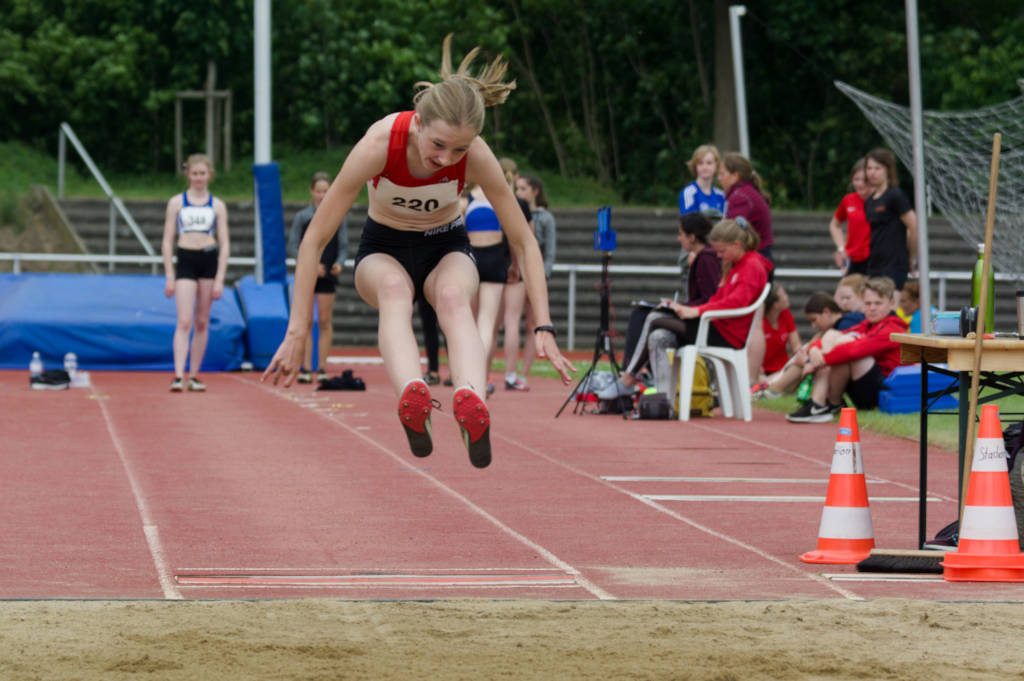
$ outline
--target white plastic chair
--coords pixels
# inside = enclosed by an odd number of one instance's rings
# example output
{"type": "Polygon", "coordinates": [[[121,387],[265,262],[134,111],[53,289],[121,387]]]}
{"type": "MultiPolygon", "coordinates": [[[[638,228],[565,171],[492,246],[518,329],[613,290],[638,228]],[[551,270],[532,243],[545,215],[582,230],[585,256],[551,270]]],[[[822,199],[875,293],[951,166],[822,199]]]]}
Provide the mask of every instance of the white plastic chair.
{"type": "MultiPolygon", "coordinates": [[[[742,308],[705,311],[701,316],[695,343],[681,347],[675,353],[672,366],[672,385],[678,389],[678,420],[689,421],[696,357],[700,355],[713,363],[718,384],[720,404],[725,417],[732,418],[736,413],[746,421],[752,420],[752,410],[747,351],[754,330],[762,324],[763,305],[772,286],[768,282],[754,303],[742,308]],[[710,323],[714,319],[740,317],[754,313],[745,344],[739,348],[725,347],[708,345],[707,338],[710,323]]],[[[670,404],[675,399],[670,395],[670,404]]]]}

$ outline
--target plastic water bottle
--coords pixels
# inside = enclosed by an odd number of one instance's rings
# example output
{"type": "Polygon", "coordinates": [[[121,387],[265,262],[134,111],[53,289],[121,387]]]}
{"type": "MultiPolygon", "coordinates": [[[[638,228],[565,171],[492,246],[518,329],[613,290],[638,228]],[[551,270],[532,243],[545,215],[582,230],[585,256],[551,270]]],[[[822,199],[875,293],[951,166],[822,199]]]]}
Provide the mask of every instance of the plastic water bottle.
{"type": "Polygon", "coordinates": [[[807,401],[811,397],[813,378],[812,376],[808,375],[801,382],[797,391],[797,400],[802,403],[807,401]]]}
{"type": "Polygon", "coordinates": [[[69,375],[69,377],[73,379],[77,370],[77,355],[73,352],[68,352],[64,357],[64,369],[69,375]]]}
{"type": "MultiPolygon", "coordinates": [[[[972,305],[976,307],[980,305],[983,270],[984,242],[977,245],[979,255],[975,265],[971,280],[972,300],[972,305]]],[[[988,278],[988,288],[986,298],[986,312],[984,324],[984,332],[991,333],[994,328],[994,289],[995,285],[994,270],[990,263],[988,278]]]]}
{"type": "Polygon", "coordinates": [[[43,365],[39,351],[34,351],[31,358],[29,366],[30,376],[32,378],[40,377],[43,371],[43,365]]]}

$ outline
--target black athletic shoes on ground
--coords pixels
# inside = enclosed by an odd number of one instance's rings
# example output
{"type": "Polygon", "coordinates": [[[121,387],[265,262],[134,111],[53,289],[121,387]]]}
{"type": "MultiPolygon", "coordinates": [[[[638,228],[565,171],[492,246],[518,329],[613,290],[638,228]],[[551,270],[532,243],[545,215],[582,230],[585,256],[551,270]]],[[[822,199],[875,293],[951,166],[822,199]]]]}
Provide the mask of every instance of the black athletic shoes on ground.
{"type": "Polygon", "coordinates": [[[812,399],[804,403],[795,411],[786,417],[788,421],[796,423],[823,423],[832,421],[833,417],[841,412],[842,405],[834,405],[827,403],[823,405],[816,403],[812,399]]]}
{"type": "Polygon", "coordinates": [[[30,377],[30,383],[31,389],[38,390],[65,390],[69,388],[70,384],[70,375],[63,369],[44,370],[40,375],[30,377]]]}

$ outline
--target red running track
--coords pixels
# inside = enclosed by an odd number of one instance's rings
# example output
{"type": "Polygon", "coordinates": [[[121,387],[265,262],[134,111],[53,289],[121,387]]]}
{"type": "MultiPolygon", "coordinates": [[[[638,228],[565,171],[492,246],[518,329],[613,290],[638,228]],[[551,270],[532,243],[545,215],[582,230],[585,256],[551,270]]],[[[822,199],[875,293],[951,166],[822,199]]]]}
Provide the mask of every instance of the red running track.
{"type": "MultiPolygon", "coordinates": [[[[658,599],[919,598],[1024,600],[1024,585],[860,580],[853,566],[806,565],[797,556],[815,547],[836,433],[836,424],[790,425],[778,414],[758,410],[751,424],[717,417],[687,423],[626,421],[617,416],[554,414],[569,391],[555,380],[534,379],[531,393],[499,391],[491,400],[494,464],[484,471],[471,467],[451,415],[451,387],[433,389],[444,410],[434,415],[435,453],[425,460],[410,456],[381,365],[351,365],[368,386],[367,392],[314,392],[307,386],[282,389],[259,384],[257,374],[208,374],[206,394],[169,394],[165,374],[92,372],[92,388],[56,392],[28,390],[26,372],[0,371],[0,480],[0,598],[423,598],[658,599]]],[[[860,431],[877,545],[912,549],[917,519],[917,490],[917,443],[860,431]]],[[[931,454],[930,534],[956,515],[955,456],[936,449],[931,454]]]]}

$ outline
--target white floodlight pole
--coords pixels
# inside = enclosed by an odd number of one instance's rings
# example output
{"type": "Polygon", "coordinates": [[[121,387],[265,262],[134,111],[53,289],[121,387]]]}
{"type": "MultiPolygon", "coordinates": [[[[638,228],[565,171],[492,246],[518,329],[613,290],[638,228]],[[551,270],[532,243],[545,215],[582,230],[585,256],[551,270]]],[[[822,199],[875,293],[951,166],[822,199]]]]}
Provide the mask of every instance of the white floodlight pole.
{"type": "MultiPolygon", "coordinates": [[[[254,0],[254,163],[258,165],[269,163],[271,158],[271,0],[254,0]]],[[[263,263],[262,240],[259,211],[259,200],[254,202],[254,233],[255,277],[258,283],[263,284],[263,263]]]]}
{"type": "Polygon", "coordinates": [[[906,24],[910,94],[910,101],[915,209],[917,220],[917,242],[920,295],[920,309],[921,331],[927,333],[931,328],[930,266],[929,262],[927,200],[925,185],[923,134],[923,123],[917,5],[916,0],[905,0],[906,24]]]}
{"type": "Polygon", "coordinates": [[[746,7],[742,5],[730,5],[729,10],[729,16],[735,93],[740,152],[743,156],[749,159],[750,154],[745,93],[745,85],[743,65],[743,55],[741,39],[740,17],[746,14],[746,7]]]}

